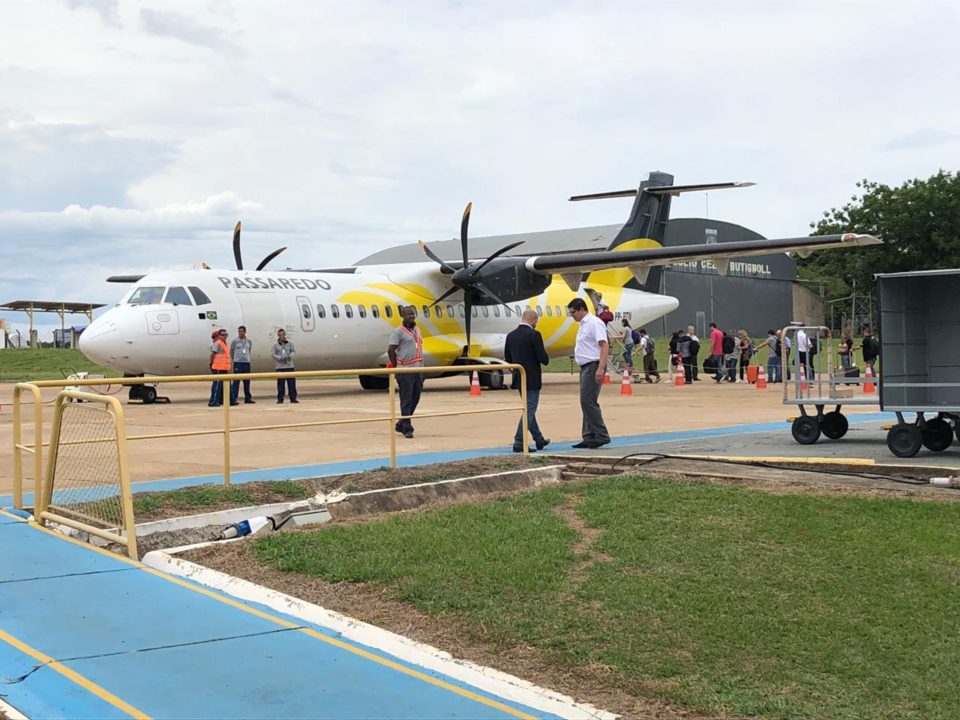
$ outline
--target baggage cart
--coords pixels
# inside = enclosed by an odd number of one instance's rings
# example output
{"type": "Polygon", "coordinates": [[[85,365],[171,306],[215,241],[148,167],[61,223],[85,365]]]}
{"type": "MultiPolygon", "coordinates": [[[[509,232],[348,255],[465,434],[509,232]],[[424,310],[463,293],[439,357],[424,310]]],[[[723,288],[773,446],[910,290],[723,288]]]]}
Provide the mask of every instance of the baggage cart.
{"type": "Polygon", "coordinates": [[[798,323],[783,328],[781,332],[781,372],[784,404],[798,406],[800,416],[792,418],[791,432],[797,442],[805,445],[815,443],[822,435],[833,440],[842,438],[848,431],[848,421],[842,410],[843,405],[879,405],[878,394],[866,392],[877,379],[870,377],[848,375],[839,365],[838,357],[835,353],[831,331],[823,326],[805,326],[798,323]],[[801,352],[801,346],[811,339],[815,341],[816,353],[801,352]]]}
{"type": "Polygon", "coordinates": [[[923,447],[936,452],[946,450],[955,438],[960,442],[960,275],[960,269],[877,274],[880,302],[880,408],[896,414],[897,423],[888,429],[887,445],[898,457],[912,457],[923,447]],[[915,420],[908,423],[903,413],[916,413],[915,420]]]}

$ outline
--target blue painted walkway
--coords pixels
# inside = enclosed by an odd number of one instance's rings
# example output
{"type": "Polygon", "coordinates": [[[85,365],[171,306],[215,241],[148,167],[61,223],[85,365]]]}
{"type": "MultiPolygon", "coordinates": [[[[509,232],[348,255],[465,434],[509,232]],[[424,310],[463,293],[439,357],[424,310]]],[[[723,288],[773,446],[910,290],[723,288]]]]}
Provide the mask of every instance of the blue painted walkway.
{"type": "Polygon", "coordinates": [[[0,510],[0,696],[30,718],[115,718],[133,716],[172,718],[318,718],[535,718],[556,717],[502,700],[443,675],[411,665],[345,639],[327,629],[242,602],[103,551],[89,548],[0,510]]]}

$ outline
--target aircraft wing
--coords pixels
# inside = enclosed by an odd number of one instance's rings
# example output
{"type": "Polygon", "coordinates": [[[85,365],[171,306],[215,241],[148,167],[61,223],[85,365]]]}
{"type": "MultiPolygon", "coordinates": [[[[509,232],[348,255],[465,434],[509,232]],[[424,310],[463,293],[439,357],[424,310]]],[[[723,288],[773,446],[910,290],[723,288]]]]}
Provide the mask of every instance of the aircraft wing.
{"type": "Polygon", "coordinates": [[[560,274],[572,288],[575,279],[579,284],[579,273],[618,268],[629,268],[643,282],[649,269],[654,266],[703,259],[713,260],[719,272],[725,275],[730,259],[740,257],[794,252],[804,258],[816,250],[845,247],[855,247],[882,244],[881,240],[871,235],[847,233],[843,234],[676,246],[633,250],[591,251],[569,252],[529,257],[526,263],[527,270],[544,274],[560,274]]]}

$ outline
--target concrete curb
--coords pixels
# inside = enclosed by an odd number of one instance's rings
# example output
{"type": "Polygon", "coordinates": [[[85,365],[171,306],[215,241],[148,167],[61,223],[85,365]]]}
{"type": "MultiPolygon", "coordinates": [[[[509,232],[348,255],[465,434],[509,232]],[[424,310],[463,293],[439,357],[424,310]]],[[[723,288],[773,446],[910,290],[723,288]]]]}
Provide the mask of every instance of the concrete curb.
{"type": "Polygon", "coordinates": [[[571,698],[500,671],[455,658],[445,651],[348,617],[296,598],[170,555],[163,551],[152,551],[143,558],[144,565],[174,576],[179,576],[247,602],[256,603],[276,611],[331,630],[352,641],[394,656],[406,662],[444,675],[510,701],[573,720],[614,720],[620,716],[575,701],[571,698]]]}

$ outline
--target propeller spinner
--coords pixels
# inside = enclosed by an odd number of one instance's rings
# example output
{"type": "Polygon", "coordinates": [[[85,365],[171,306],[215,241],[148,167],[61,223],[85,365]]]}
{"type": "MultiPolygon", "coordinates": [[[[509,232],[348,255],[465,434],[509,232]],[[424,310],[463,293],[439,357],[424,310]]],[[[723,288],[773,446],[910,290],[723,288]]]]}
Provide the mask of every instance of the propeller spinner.
{"type": "MultiPolygon", "coordinates": [[[[239,220],[235,227],[233,235],[233,250],[237,268],[239,270],[243,270],[242,258],[240,245],[241,223],[239,220]]],[[[268,254],[259,264],[256,269],[258,271],[263,270],[269,262],[270,262],[281,253],[287,249],[286,247],[281,247],[268,254]]]]}
{"type": "Polygon", "coordinates": [[[472,312],[473,304],[479,300],[480,296],[485,296],[498,304],[506,304],[493,290],[483,283],[480,271],[491,261],[522,244],[522,241],[510,244],[500,249],[482,261],[470,263],[468,248],[468,231],[470,215],[472,210],[472,203],[468,203],[464,211],[461,223],[461,235],[462,265],[459,269],[452,267],[427,247],[422,240],[418,243],[428,257],[440,265],[442,273],[451,276],[452,287],[434,301],[432,307],[459,291],[463,291],[464,303],[466,343],[463,349],[462,355],[467,357],[470,344],[472,312]]]}

